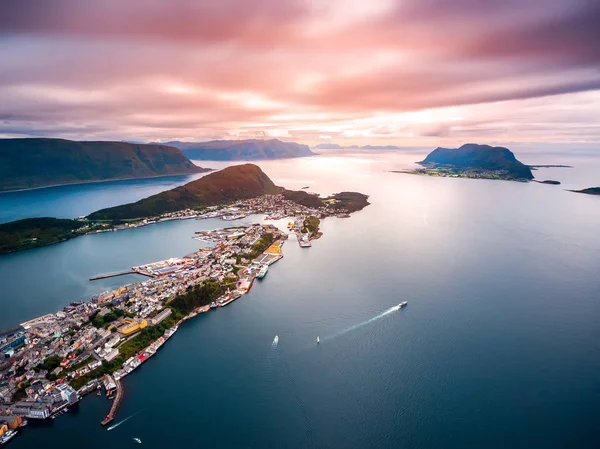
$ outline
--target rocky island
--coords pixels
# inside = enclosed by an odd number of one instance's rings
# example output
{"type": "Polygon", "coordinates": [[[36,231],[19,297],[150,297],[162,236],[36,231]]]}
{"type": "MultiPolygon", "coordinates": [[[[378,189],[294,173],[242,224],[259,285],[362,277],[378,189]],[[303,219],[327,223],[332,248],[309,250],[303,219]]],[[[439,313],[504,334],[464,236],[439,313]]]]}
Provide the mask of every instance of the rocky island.
{"type": "Polygon", "coordinates": [[[355,192],[342,192],[324,198],[302,191],[292,191],[275,185],[267,175],[255,164],[245,164],[225,168],[184,185],[158,194],[133,203],[101,210],[77,219],[35,218],[21,220],[0,225],[0,254],[43,246],[68,240],[85,234],[96,233],[149,225],[161,221],[179,219],[208,218],[222,216],[226,219],[234,219],[241,214],[261,213],[278,214],[277,210],[284,204],[291,204],[320,211],[321,218],[331,215],[346,216],[350,213],[360,210],[369,204],[367,195],[355,192]],[[235,203],[242,212],[226,212],[235,203]],[[265,200],[256,202],[257,198],[276,198],[275,202],[265,200]]]}
{"type": "Polygon", "coordinates": [[[17,138],[13,139],[0,139],[0,191],[7,191],[37,188],[58,185],[126,179],[145,178],[205,172],[210,170],[195,165],[178,149],[172,146],[103,141],[77,141],[49,138],[17,138]]]}
{"type": "Polygon", "coordinates": [[[507,180],[522,181],[528,181],[534,179],[530,167],[517,160],[514,154],[506,148],[475,144],[466,144],[456,149],[443,148],[439,147],[432,151],[423,161],[419,162],[424,168],[408,171],[401,171],[401,173],[407,173],[433,176],[507,180]]]}

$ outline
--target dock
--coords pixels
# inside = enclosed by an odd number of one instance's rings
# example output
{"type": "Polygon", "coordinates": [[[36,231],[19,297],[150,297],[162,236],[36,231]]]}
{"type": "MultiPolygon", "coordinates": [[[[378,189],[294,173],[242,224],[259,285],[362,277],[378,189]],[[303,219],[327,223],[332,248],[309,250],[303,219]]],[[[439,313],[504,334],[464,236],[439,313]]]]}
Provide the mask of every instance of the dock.
{"type": "Polygon", "coordinates": [[[119,272],[112,273],[102,274],[96,276],[90,277],[90,281],[98,280],[103,279],[114,277],[131,274],[136,274],[136,272],[130,269],[131,270],[127,270],[119,272]]]}
{"type": "Polygon", "coordinates": [[[114,420],[115,417],[122,400],[123,396],[123,387],[120,379],[114,381],[116,385],[116,395],[112,403],[111,408],[108,414],[105,418],[101,423],[102,426],[105,426],[114,420]]]}

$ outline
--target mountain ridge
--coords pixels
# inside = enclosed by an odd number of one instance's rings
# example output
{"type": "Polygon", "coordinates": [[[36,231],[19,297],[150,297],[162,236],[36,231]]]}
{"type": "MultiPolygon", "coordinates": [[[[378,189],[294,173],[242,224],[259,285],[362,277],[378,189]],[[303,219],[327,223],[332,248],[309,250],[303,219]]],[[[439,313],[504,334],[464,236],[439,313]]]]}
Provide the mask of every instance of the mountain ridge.
{"type": "Polygon", "coordinates": [[[195,165],[177,148],[165,145],[139,144],[111,141],[77,141],[53,138],[18,138],[14,139],[0,139],[0,191],[10,191],[46,187],[59,185],[127,179],[147,178],[151,177],[198,173],[210,170],[195,165]]]}
{"type": "Polygon", "coordinates": [[[247,139],[245,140],[216,140],[205,142],[195,142],[173,141],[167,142],[164,144],[179,148],[189,159],[204,160],[247,160],[245,161],[305,157],[315,155],[307,145],[300,144],[293,142],[284,142],[278,139],[247,139]]]}

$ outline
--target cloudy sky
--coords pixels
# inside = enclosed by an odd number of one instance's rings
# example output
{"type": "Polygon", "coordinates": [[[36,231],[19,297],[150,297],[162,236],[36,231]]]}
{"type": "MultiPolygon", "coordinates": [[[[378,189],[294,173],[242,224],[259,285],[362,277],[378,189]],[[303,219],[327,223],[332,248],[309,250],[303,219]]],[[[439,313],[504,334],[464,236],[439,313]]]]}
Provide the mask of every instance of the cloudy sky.
{"type": "Polygon", "coordinates": [[[209,0],[184,1],[178,0],[3,0],[0,20],[0,136],[47,136],[79,139],[204,140],[219,138],[275,137],[307,143],[430,145],[471,141],[508,144],[512,142],[593,145],[600,142],[600,3],[596,0],[209,0]]]}

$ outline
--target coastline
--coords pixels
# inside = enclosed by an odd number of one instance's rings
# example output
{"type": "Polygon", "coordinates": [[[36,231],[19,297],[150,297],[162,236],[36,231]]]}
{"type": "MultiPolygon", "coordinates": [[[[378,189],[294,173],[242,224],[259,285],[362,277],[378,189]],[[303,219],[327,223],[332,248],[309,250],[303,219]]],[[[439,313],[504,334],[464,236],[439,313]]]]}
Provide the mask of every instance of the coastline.
{"type": "Polygon", "coordinates": [[[215,171],[217,169],[200,167],[201,170],[194,172],[189,172],[159,175],[140,177],[127,177],[113,178],[100,180],[78,181],[66,183],[54,184],[21,189],[7,190],[0,190],[0,195],[7,193],[13,193],[30,191],[56,187],[71,186],[91,184],[108,182],[121,181],[151,179],[176,176],[192,175],[202,173],[207,173],[211,171],[215,171]]]}
{"type": "MultiPolygon", "coordinates": [[[[97,389],[103,376],[111,376],[114,382],[104,382],[109,398],[115,382],[118,386],[121,379],[154,355],[157,351],[177,330],[182,323],[198,315],[219,307],[225,307],[250,291],[256,279],[264,279],[269,266],[284,257],[281,247],[288,237],[287,233],[270,224],[247,224],[207,231],[198,231],[198,240],[216,244],[181,258],[174,258],[131,268],[134,272],[148,276],[150,280],[123,286],[114,291],[94,295],[90,300],[74,302],[60,311],[44,315],[22,323],[8,338],[9,345],[16,341],[10,364],[17,360],[35,371],[24,381],[14,374],[7,376],[8,385],[18,392],[0,411],[27,410],[38,407],[40,396],[51,395],[59,388],[68,392],[68,402],[46,402],[44,416],[22,414],[27,418],[44,418],[58,416],[68,407],[75,404],[85,395],[97,389]],[[44,383],[48,389],[42,392],[34,388],[38,381],[44,383]]],[[[247,207],[255,210],[261,204],[271,220],[290,219],[305,221],[306,217],[318,215],[322,218],[341,215],[340,210],[323,205],[317,209],[300,205],[279,195],[267,195],[246,200],[247,207]]],[[[219,216],[225,221],[232,221],[226,209],[205,213],[203,219],[219,216]]],[[[115,418],[118,403],[114,403],[103,422],[107,424],[115,418]]],[[[171,219],[188,219],[193,217],[179,217],[171,219]]],[[[6,372],[6,363],[1,367],[6,372]]]]}

